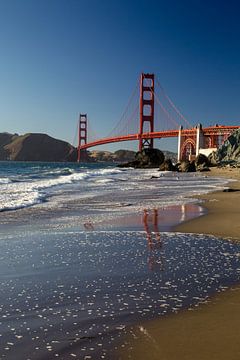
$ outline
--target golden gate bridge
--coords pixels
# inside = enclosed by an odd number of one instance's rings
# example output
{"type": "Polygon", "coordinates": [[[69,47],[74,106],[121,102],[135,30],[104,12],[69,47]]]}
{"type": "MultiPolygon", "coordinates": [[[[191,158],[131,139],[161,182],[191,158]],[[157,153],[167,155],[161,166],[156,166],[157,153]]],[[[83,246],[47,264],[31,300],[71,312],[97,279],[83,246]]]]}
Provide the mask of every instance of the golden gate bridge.
{"type": "Polygon", "coordinates": [[[207,154],[213,151],[223,143],[235,129],[240,128],[240,126],[232,126],[216,125],[203,128],[201,124],[193,127],[168,96],[161,85],[159,81],[155,78],[154,74],[142,73],[138,82],[120,119],[111,132],[105,138],[97,138],[93,136],[94,132],[90,128],[88,121],[87,114],[80,114],[79,118],[78,137],[78,162],[85,159],[86,149],[100,145],[128,141],[138,141],[138,150],[140,151],[145,148],[153,148],[155,139],[178,137],[178,160],[188,159],[196,157],[199,153],[203,153],[207,154]]]}

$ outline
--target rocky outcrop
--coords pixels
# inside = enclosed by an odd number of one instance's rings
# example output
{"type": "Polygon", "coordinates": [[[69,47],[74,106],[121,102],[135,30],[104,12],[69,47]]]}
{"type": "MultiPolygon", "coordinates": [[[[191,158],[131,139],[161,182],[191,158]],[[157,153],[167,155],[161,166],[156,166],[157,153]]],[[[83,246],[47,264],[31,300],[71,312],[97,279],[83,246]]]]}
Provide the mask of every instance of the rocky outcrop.
{"type": "Polygon", "coordinates": [[[157,149],[154,149],[146,148],[141,151],[137,152],[134,160],[127,163],[121,164],[117,166],[121,167],[125,167],[144,168],[159,168],[159,166],[164,162],[165,156],[164,158],[164,154],[161,150],[157,149]]]}
{"type": "Polygon", "coordinates": [[[179,172],[195,172],[196,170],[195,163],[194,161],[190,162],[189,160],[184,160],[176,164],[176,166],[179,172]]]}
{"type": "Polygon", "coordinates": [[[172,159],[167,159],[160,165],[159,170],[162,171],[177,171],[177,169],[175,165],[174,166],[171,160],[172,159]]]}
{"type": "Polygon", "coordinates": [[[61,140],[55,139],[45,134],[35,133],[31,133],[20,136],[15,134],[15,135],[8,134],[6,137],[5,133],[0,135],[0,160],[28,161],[40,161],[53,162],[72,161],[76,161],[77,157],[77,150],[67,142],[61,140]]]}
{"type": "Polygon", "coordinates": [[[205,171],[209,171],[210,162],[208,158],[208,157],[203,154],[199,154],[196,158],[194,164],[195,162],[195,167],[196,171],[202,172],[205,171]]]}
{"type": "Polygon", "coordinates": [[[210,154],[208,158],[212,166],[213,165],[219,165],[228,163],[231,164],[239,164],[240,166],[240,129],[234,131],[223,144],[223,145],[219,147],[216,151],[210,154]]]}
{"type": "Polygon", "coordinates": [[[204,155],[203,154],[199,154],[194,161],[184,160],[176,164],[177,171],[182,172],[194,172],[199,171],[197,172],[209,171],[209,162],[208,158],[204,155]]]}
{"type": "Polygon", "coordinates": [[[138,167],[143,168],[154,168],[158,167],[163,163],[165,159],[164,155],[162,151],[158,149],[154,149],[146,148],[136,153],[135,160],[138,161],[139,165],[138,167]]]}

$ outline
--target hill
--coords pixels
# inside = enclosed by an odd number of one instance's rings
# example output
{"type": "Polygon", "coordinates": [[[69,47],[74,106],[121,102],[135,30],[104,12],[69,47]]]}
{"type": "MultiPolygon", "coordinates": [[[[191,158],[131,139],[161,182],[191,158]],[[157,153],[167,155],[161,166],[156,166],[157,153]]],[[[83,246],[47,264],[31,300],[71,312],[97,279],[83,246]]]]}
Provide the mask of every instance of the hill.
{"type": "Polygon", "coordinates": [[[131,161],[133,160],[135,156],[135,152],[134,151],[126,150],[118,150],[114,152],[106,151],[102,151],[94,150],[88,152],[89,161],[100,162],[116,162],[127,161],[131,161]]]}
{"type": "Polygon", "coordinates": [[[64,141],[53,138],[45,134],[35,133],[31,133],[23,135],[12,134],[6,133],[0,133],[0,160],[28,161],[47,161],[51,162],[68,161],[76,161],[77,157],[77,153],[76,148],[64,141]]]}

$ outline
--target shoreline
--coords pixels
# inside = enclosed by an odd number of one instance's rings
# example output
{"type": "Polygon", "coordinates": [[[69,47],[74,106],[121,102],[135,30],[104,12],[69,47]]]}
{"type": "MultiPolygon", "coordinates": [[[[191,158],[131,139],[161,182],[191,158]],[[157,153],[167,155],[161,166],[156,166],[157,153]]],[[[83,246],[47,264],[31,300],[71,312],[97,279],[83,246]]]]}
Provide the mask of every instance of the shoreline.
{"type": "Polygon", "coordinates": [[[225,238],[232,238],[240,241],[240,226],[239,222],[240,204],[240,169],[223,169],[213,168],[208,174],[211,176],[230,178],[227,187],[232,190],[228,191],[217,191],[202,195],[196,196],[196,200],[203,200],[202,207],[208,210],[204,215],[177,225],[174,229],[175,231],[193,233],[198,233],[209,234],[225,238]]]}
{"type": "MultiPolygon", "coordinates": [[[[165,317],[144,323],[143,326],[137,326],[129,335],[127,339],[128,343],[125,350],[120,354],[123,360],[129,358],[139,360],[146,359],[185,360],[235,360],[239,359],[240,347],[238,336],[240,324],[240,284],[221,293],[217,294],[206,303],[198,306],[191,311],[187,310],[165,317]]],[[[174,231],[188,233],[199,233],[217,236],[227,240],[228,239],[240,241],[240,226],[239,222],[240,204],[240,169],[223,169],[213,168],[211,173],[207,173],[207,176],[223,177],[229,180],[227,187],[233,191],[216,191],[204,195],[196,196],[196,204],[199,204],[199,199],[203,201],[200,205],[208,211],[197,218],[191,219],[174,227],[174,231]]]]}

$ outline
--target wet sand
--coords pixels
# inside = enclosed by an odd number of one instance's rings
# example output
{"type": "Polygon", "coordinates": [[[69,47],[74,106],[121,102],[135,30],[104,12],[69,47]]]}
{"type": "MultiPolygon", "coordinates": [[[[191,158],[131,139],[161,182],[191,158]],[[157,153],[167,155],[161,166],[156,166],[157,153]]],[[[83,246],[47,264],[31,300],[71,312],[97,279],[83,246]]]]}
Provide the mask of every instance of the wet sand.
{"type": "Polygon", "coordinates": [[[240,240],[240,223],[239,219],[240,211],[240,169],[221,169],[213,168],[206,176],[219,176],[236,180],[232,182],[229,182],[228,187],[235,191],[227,192],[219,191],[200,196],[197,197],[204,201],[204,207],[209,211],[204,216],[194,219],[194,220],[183,223],[176,227],[176,231],[198,233],[211,234],[222,237],[231,237],[240,240]]]}
{"type": "MultiPolygon", "coordinates": [[[[193,309],[174,314],[164,318],[145,323],[131,330],[128,338],[129,344],[121,354],[121,359],[145,359],[186,360],[191,359],[198,360],[236,360],[240,358],[240,343],[239,339],[240,317],[240,285],[222,293],[218,294],[207,303],[193,309]]],[[[196,219],[191,220],[177,226],[175,230],[182,232],[210,234],[225,238],[230,238],[240,241],[240,225],[239,221],[240,207],[240,169],[215,169],[203,176],[222,176],[229,179],[234,179],[238,181],[228,183],[230,189],[239,191],[226,192],[220,191],[197,197],[204,200],[204,205],[208,211],[208,213],[196,219]]]]}

